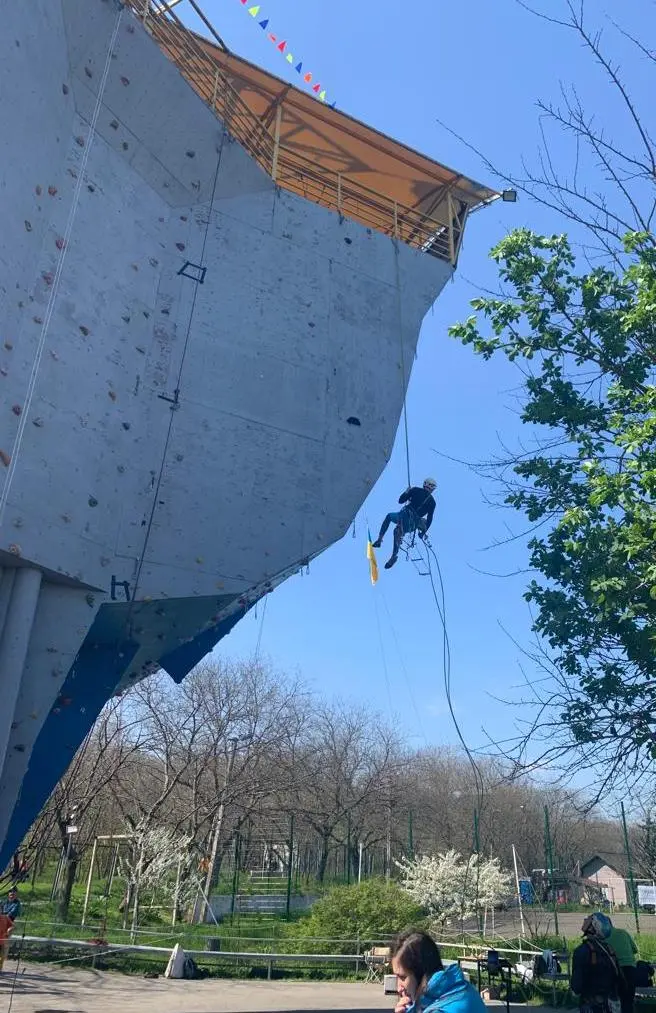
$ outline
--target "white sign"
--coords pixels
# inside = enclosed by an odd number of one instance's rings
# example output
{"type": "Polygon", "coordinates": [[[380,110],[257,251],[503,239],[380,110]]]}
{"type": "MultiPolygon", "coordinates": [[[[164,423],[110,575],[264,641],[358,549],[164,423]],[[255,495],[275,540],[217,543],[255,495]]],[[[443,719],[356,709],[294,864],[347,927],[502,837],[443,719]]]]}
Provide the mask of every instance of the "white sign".
{"type": "Polygon", "coordinates": [[[640,906],[644,906],[649,905],[656,906],[656,886],[652,885],[638,885],[638,902],[640,906]]]}
{"type": "Polygon", "coordinates": [[[66,829],[66,834],[71,835],[78,833],[78,827],[73,825],[69,825],[66,829]]]}

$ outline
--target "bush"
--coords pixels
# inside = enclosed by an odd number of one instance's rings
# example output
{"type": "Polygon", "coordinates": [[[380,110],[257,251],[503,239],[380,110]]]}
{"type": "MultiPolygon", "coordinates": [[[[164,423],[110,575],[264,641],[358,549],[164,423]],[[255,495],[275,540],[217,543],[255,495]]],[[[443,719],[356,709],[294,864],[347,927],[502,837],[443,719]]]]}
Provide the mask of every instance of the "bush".
{"type": "Polygon", "coordinates": [[[309,915],[288,926],[285,934],[291,946],[293,940],[297,951],[346,953],[354,952],[355,941],[359,938],[365,946],[387,935],[391,935],[410,927],[425,927],[425,912],[397,883],[388,883],[382,879],[370,879],[360,884],[334,887],[316,902],[309,915]],[[320,940],[339,940],[329,944],[320,940]]]}

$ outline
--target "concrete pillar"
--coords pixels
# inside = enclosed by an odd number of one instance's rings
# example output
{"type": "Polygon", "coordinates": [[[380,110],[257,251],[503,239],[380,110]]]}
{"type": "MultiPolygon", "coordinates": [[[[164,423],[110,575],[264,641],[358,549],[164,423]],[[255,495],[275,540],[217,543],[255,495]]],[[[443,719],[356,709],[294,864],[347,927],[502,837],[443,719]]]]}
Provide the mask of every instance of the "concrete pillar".
{"type": "Polygon", "coordinates": [[[0,771],[3,769],[18,697],[41,585],[41,572],[35,569],[27,567],[17,569],[15,575],[7,606],[4,626],[0,640],[0,684],[2,705],[0,709],[0,771]]]}

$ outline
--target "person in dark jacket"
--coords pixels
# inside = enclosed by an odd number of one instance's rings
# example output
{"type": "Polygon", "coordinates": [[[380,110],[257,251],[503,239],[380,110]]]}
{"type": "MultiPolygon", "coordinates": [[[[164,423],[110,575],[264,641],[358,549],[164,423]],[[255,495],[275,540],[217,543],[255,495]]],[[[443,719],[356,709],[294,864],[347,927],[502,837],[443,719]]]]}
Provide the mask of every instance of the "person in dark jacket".
{"type": "Polygon", "coordinates": [[[572,991],[579,996],[579,1008],[586,1013],[619,1013],[620,972],[616,957],[607,942],[612,929],[611,921],[604,913],[595,913],[585,919],[582,926],[583,943],[574,950],[572,962],[571,985],[572,991]]]}
{"type": "Polygon", "coordinates": [[[458,964],[454,963],[445,969],[442,963],[440,952],[434,941],[427,933],[410,931],[400,936],[392,946],[392,970],[396,974],[400,999],[395,1008],[395,1013],[484,1013],[486,1007],[477,991],[465,978],[458,964]]]}
{"type": "Polygon", "coordinates": [[[396,563],[402,540],[404,535],[418,530],[421,538],[425,536],[431,525],[436,505],[435,499],[432,494],[436,487],[435,479],[427,478],[424,482],[422,487],[409,487],[399,498],[399,504],[403,504],[403,509],[397,512],[391,512],[387,514],[382,524],[378,538],[374,544],[374,548],[380,548],[387,530],[391,523],[395,523],[393,553],[385,566],[388,570],[396,563]]]}

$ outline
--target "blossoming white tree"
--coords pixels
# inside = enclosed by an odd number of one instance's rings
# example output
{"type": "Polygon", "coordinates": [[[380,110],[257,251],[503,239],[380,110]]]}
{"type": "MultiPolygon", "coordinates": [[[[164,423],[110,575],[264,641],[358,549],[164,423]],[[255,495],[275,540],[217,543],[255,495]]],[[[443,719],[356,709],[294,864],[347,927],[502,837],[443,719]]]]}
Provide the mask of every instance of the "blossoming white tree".
{"type": "Polygon", "coordinates": [[[436,855],[405,859],[397,863],[402,873],[403,886],[410,895],[427,910],[439,930],[455,919],[463,921],[497,904],[512,894],[512,880],[510,874],[501,869],[499,860],[474,854],[467,860],[453,849],[436,855]]]}

